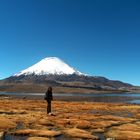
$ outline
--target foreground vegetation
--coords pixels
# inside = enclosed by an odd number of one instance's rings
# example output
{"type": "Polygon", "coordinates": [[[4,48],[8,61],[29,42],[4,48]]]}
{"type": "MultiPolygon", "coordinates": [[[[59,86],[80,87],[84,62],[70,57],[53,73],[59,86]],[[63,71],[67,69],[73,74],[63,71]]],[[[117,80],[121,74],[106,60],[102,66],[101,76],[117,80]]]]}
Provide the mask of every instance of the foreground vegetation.
{"type": "Polygon", "coordinates": [[[125,139],[129,140],[135,140],[140,139],[140,106],[138,105],[107,103],[82,102],[53,101],[52,106],[53,111],[53,115],[46,115],[46,102],[42,100],[15,99],[7,98],[2,98],[1,96],[0,103],[0,137],[6,139],[6,137],[11,137],[11,139],[15,137],[16,139],[20,138],[30,140],[61,140],[69,140],[98,139],[102,140],[108,138],[113,138],[119,140],[125,139]]]}

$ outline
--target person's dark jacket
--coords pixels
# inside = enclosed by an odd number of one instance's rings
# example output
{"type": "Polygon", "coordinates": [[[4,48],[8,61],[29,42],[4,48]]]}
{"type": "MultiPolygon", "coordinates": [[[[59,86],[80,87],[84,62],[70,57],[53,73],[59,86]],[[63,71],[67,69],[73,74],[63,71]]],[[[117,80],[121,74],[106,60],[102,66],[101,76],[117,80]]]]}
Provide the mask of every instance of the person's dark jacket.
{"type": "Polygon", "coordinates": [[[53,100],[52,91],[47,91],[45,94],[45,100],[49,101],[48,102],[53,100]]]}

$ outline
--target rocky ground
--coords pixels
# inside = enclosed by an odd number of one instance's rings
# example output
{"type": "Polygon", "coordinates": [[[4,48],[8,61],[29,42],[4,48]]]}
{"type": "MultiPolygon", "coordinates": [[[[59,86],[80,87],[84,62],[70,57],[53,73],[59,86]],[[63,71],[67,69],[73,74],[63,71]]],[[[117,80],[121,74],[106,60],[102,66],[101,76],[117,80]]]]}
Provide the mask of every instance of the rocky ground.
{"type": "Polygon", "coordinates": [[[5,98],[0,98],[0,139],[9,140],[83,140],[87,139],[92,140],[99,140],[97,139],[103,140],[107,139],[108,140],[140,140],[140,106],[138,105],[107,103],[82,102],[53,101],[52,105],[53,115],[46,115],[46,102],[42,100],[17,99],[5,98]]]}

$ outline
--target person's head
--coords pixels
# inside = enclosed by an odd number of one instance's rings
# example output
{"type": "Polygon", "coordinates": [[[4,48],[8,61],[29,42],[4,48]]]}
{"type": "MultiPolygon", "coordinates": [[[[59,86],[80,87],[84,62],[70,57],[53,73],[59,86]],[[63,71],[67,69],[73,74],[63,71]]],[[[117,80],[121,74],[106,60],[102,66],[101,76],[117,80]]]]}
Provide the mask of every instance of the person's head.
{"type": "Polygon", "coordinates": [[[50,87],[52,86],[48,87],[48,91],[52,91],[52,87],[50,87]]]}

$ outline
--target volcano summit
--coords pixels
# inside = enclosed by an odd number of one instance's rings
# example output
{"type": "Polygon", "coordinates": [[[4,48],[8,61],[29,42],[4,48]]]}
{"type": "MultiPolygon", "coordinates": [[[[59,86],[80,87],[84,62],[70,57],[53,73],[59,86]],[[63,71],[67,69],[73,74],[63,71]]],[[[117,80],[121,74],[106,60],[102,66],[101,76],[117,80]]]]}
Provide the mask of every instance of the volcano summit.
{"type": "Polygon", "coordinates": [[[50,57],[43,59],[39,62],[32,66],[24,70],[19,73],[18,73],[13,76],[28,75],[32,75],[30,74],[39,75],[51,75],[49,74],[56,75],[69,75],[73,74],[82,75],[82,73],[69,66],[69,65],[63,62],[63,61],[56,57],[50,57]]]}

